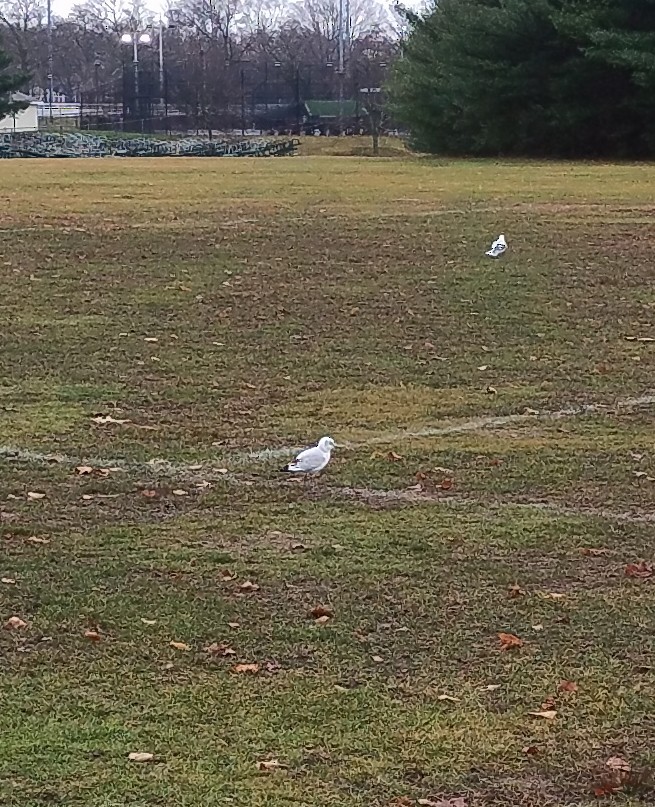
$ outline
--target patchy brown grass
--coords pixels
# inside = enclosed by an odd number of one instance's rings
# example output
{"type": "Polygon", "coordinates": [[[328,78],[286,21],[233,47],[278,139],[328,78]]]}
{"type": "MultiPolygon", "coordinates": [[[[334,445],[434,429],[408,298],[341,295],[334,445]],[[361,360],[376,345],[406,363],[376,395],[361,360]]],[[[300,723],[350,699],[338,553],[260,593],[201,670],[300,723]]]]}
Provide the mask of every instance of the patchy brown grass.
{"type": "Polygon", "coordinates": [[[470,807],[592,805],[607,782],[607,758],[621,756],[633,767],[604,797],[626,806],[652,802],[653,579],[650,572],[655,494],[651,402],[620,404],[651,392],[655,352],[652,329],[652,166],[380,159],[355,156],[256,160],[5,161],[0,165],[3,350],[0,354],[0,620],[19,615],[28,627],[0,632],[5,695],[1,712],[0,802],[9,805],[277,805],[397,807],[461,796],[470,807]],[[299,484],[277,473],[288,449],[326,433],[342,444],[323,479],[299,484]],[[501,261],[486,260],[484,250],[501,230],[511,246],[501,261]],[[498,632],[520,636],[523,647],[502,652],[498,632]],[[129,762],[136,750],[154,753],[152,763],[129,762]],[[645,559],[642,577],[625,575],[628,565],[645,559]],[[332,615],[318,624],[310,613],[320,604],[332,615]],[[273,758],[285,767],[266,773],[258,765],[273,758]],[[576,692],[560,691],[561,680],[576,681],[576,692]],[[556,710],[553,721],[528,714],[556,710]]]}

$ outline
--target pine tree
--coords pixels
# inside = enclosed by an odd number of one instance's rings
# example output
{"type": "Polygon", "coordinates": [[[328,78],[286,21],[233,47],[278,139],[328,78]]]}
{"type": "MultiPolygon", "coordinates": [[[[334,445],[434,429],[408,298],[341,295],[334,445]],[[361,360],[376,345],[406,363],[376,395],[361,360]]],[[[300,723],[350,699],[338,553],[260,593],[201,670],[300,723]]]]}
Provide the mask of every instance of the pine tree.
{"type": "Polygon", "coordinates": [[[481,155],[592,156],[649,156],[655,149],[655,0],[441,0],[427,17],[410,16],[411,33],[395,72],[392,89],[396,117],[409,124],[416,147],[433,152],[481,155]]]}
{"type": "Polygon", "coordinates": [[[560,34],[575,41],[584,56],[584,67],[587,77],[594,77],[587,89],[586,101],[591,141],[597,143],[601,153],[624,157],[649,157],[655,153],[655,0],[568,0],[553,18],[560,34]]]}
{"type": "Polygon", "coordinates": [[[9,56],[0,48],[0,119],[21,109],[25,108],[28,104],[24,102],[12,100],[12,93],[19,89],[27,77],[9,71],[9,67],[11,63],[9,56]]]}

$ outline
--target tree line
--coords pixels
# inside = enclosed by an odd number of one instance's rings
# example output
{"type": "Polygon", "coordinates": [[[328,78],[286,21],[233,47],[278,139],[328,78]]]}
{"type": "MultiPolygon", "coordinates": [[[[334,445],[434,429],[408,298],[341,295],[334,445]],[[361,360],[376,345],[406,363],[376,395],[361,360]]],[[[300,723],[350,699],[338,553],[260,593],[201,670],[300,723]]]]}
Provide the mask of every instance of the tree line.
{"type": "Polygon", "coordinates": [[[87,0],[75,6],[67,16],[53,18],[49,30],[45,0],[0,0],[0,46],[7,52],[16,71],[24,77],[20,88],[27,93],[47,99],[51,69],[54,92],[86,105],[130,103],[139,106],[142,114],[155,103],[165,102],[205,128],[222,123],[220,114],[240,109],[250,114],[256,108],[295,103],[307,99],[357,98],[363,88],[382,84],[396,55],[406,18],[387,0],[349,0],[347,18],[342,29],[344,46],[343,71],[339,59],[339,0],[182,0],[172,3],[162,18],[152,13],[141,0],[132,0],[128,6],[121,0],[87,0]],[[134,89],[133,45],[120,39],[129,33],[145,41],[138,44],[138,84],[134,89]]]}

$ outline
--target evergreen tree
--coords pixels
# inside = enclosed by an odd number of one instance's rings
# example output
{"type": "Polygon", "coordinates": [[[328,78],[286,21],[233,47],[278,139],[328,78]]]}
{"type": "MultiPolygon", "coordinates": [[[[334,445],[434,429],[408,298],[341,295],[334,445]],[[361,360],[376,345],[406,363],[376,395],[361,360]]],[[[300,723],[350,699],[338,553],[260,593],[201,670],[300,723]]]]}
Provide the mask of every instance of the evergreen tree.
{"type": "Polygon", "coordinates": [[[655,149],[655,59],[655,0],[441,0],[427,17],[410,16],[411,33],[395,72],[392,88],[396,115],[410,126],[416,147],[433,152],[480,155],[645,156],[655,149]]]}
{"type": "Polygon", "coordinates": [[[15,112],[28,106],[26,102],[13,101],[11,96],[13,92],[17,91],[24,81],[26,77],[9,71],[11,60],[2,49],[0,44],[0,119],[7,115],[15,112]]]}

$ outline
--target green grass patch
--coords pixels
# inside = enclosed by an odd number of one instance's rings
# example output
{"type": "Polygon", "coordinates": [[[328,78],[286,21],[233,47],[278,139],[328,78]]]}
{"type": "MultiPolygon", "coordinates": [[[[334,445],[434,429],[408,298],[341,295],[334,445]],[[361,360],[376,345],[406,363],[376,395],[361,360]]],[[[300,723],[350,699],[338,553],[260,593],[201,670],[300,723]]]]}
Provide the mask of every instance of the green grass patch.
{"type": "Polygon", "coordinates": [[[591,807],[600,798],[629,807],[652,802],[653,579],[650,575],[655,498],[651,393],[655,361],[652,333],[651,250],[647,235],[654,169],[648,166],[368,158],[358,142],[327,145],[357,154],[346,160],[317,155],[286,160],[8,161],[0,169],[6,203],[0,228],[3,346],[0,356],[0,622],[19,616],[26,626],[0,632],[3,694],[0,716],[0,803],[13,807],[50,805],[400,807],[461,797],[469,807],[591,807]],[[278,472],[292,450],[325,434],[341,444],[322,479],[298,482],[278,472]],[[503,260],[489,261],[483,252],[502,230],[510,243],[503,260]],[[605,763],[614,756],[627,760],[633,771],[614,776],[605,763]],[[498,633],[514,633],[524,645],[503,652],[498,633]],[[131,752],[153,753],[150,762],[129,761],[131,752]],[[279,770],[259,769],[277,759],[279,770]]]}

